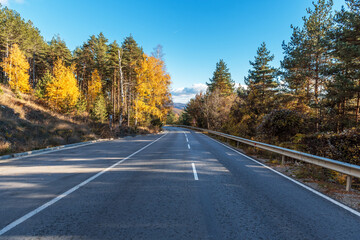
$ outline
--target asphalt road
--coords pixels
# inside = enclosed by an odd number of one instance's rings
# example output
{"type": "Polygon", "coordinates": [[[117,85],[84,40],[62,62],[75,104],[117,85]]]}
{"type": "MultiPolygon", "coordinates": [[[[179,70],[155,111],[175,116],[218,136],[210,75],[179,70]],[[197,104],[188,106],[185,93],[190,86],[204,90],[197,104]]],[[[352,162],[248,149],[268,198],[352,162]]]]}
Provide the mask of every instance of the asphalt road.
{"type": "Polygon", "coordinates": [[[360,217],[344,209],[205,136],[192,131],[168,126],[166,134],[133,137],[90,145],[7,162],[0,162],[0,239],[249,239],[360,239],[360,217]]]}

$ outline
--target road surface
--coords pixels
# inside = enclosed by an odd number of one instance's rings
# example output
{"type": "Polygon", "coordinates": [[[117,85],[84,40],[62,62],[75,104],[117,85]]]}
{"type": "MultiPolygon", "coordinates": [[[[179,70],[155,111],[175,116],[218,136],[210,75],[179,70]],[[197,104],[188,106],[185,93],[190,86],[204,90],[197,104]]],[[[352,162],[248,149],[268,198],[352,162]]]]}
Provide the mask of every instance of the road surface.
{"type": "Polygon", "coordinates": [[[0,239],[250,239],[360,239],[360,217],[308,190],[204,135],[193,131],[179,128],[167,127],[163,134],[132,137],[106,142],[10,161],[0,162],[0,239]]]}

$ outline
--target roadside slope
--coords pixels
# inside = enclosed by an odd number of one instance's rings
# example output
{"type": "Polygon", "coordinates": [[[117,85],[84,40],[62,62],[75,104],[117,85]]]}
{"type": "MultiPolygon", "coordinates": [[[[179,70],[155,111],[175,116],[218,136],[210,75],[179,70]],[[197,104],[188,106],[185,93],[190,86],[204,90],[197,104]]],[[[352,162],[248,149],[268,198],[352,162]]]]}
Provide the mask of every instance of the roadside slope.
{"type": "Polygon", "coordinates": [[[22,94],[20,99],[8,89],[2,86],[3,93],[0,93],[0,155],[31,150],[53,146],[91,140],[96,138],[96,135],[92,132],[90,127],[84,122],[80,120],[76,120],[70,116],[63,116],[52,111],[42,106],[31,96],[22,94]]]}

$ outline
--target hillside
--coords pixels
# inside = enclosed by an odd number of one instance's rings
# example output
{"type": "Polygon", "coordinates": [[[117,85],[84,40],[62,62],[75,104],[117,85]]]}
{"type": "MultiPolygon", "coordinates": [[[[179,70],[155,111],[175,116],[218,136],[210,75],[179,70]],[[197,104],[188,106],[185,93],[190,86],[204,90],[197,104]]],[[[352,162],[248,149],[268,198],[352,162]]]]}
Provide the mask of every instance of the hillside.
{"type": "Polygon", "coordinates": [[[177,114],[177,116],[181,115],[181,114],[183,111],[186,105],[187,104],[179,103],[173,103],[173,109],[172,109],[176,116],[177,114]]]}
{"type": "Polygon", "coordinates": [[[88,124],[80,119],[76,119],[72,116],[63,116],[53,112],[37,103],[34,98],[28,95],[22,94],[21,98],[17,98],[9,89],[1,85],[3,91],[0,95],[0,155],[9,153],[26,151],[36,149],[59,145],[91,140],[96,138],[96,134],[92,132],[88,124]]]}

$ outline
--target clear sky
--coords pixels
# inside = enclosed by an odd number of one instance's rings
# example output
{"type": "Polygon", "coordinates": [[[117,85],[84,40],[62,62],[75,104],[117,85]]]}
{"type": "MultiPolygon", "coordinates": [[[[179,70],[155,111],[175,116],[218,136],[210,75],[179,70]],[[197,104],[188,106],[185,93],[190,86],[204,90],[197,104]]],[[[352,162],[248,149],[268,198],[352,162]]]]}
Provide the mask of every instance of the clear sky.
{"type": "MultiPolygon", "coordinates": [[[[278,67],[283,55],[281,45],[283,40],[288,41],[291,34],[290,25],[302,26],[302,17],[306,15],[306,8],[311,6],[311,0],[146,0],[5,0],[0,0],[0,2],[19,12],[25,20],[31,20],[48,42],[56,33],[65,40],[71,51],[88,39],[90,35],[102,33],[111,41],[116,40],[121,43],[126,36],[132,34],[134,38],[143,48],[146,54],[150,54],[155,46],[159,44],[163,45],[167,67],[172,79],[174,102],[185,102],[198,91],[204,90],[206,82],[211,78],[217,61],[222,58],[227,63],[234,81],[239,84],[243,84],[243,80],[250,68],[249,61],[253,59],[261,42],[265,41],[269,49],[275,56],[273,66],[278,67]]],[[[345,0],[334,0],[334,9],[340,9],[345,0]]]]}

